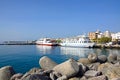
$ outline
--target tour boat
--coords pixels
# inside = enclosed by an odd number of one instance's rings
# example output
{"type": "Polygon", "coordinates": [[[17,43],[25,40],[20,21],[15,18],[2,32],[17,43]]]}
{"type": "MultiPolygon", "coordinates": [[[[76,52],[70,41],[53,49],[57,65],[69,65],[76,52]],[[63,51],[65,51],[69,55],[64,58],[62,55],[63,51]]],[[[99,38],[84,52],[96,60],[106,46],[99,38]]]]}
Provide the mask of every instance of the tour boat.
{"type": "Polygon", "coordinates": [[[42,38],[36,41],[37,46],[38,45],[42,45],[51,46],[57,46],[58,44],[55,40],[48,38],[42,38]]]}
{"type": "Polygon", "coordinates": [[[90,47],[92,47],[96,44],[92,42],[91,42],[88,36],[82,35],[79,36],[70,38],[66,38],[61,41],[63,42],[59,44],[62,46],[66,46],[73,47],[87,47],[85,48],[90,47]]]}

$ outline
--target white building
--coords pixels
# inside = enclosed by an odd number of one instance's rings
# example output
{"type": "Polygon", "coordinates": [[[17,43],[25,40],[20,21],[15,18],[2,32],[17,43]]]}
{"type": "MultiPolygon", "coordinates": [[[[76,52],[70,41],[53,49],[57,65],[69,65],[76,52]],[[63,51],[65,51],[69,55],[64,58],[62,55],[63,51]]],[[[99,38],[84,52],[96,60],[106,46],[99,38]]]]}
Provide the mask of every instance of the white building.
{"type": "Polygon", "coordinates": [[[104,37],[112,38],[111,37],[111,32],[109,31],[105,31],[104,33],[104,37]]]}
{"type": "Polygon", "coordinates": [[[116,33],[112,33],[111,37],[112,35],[112,41],[119,40],[120,42],[120,32],[116,33]]]}
{"type": "Polygon", "coordinates": [[[100,38],[104,37],[103,33],[99,33],[97,36],[99,38],[100,38]]]}

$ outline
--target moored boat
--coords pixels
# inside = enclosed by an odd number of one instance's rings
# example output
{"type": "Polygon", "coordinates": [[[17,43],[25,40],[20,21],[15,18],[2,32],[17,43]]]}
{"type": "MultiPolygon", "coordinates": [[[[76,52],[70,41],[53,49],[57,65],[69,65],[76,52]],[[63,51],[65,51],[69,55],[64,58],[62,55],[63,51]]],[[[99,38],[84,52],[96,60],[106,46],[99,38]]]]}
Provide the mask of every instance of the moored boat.
{"type": "Polygon", "coordinates": [[[51,46],[57,46],[58,44],[56,41],[56,40],[48,38],[42,38],[36,41],[37,46],[38,45],[42,45],[51,46]]]}
{"type": "Polygon", "coordinates": [[[73,47],[87,47],[85,48],[89,47],[92,47],[96,44],[92,42],[91,42],[89,38],[90,37],[88,37],[84,35],[80,35],[80,36],[70,38],[66,38],[61,41],[63,42],[59,44],[62,46],[66,46],[73,47]]]}

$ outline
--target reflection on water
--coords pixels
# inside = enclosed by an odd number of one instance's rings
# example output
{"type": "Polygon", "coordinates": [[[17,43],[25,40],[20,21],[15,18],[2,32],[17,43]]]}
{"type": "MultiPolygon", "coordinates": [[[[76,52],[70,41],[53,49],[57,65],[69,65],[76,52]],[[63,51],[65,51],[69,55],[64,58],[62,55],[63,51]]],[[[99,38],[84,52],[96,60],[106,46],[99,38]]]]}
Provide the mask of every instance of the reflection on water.
{"type": "Polygon", "coordinates": [[[67,55],[71,55],[81,57],[85,57],[90,53],[94,53],[93,49],[87,48],[81,48],[67,47],[60,47],[61,53],[67,55]]]}
{"type": "Polygon", "coordinates": [[[36,45],[37,50],[41,53],[44,54],[50,54],[53,48],[52,46],[48,46],[36,45]]]}
{"type": "Polygon", "coordinates": [[[106,50],[110,52],[108,53],[116,54],[120,54],[120,50],[116,49],[115,50],[109,49],[108,49],[106,50]]]}
{"type": "Polygon", "coordinates": [[[58,55],[64,55],[70,57],[75,57],[76,56],[80,58],[81,57],[86,57],[89,55],[87,54],[94,53],[98,55],[99,55],[103,54],[108,56],[110,53],[115,54],[120,54],[120,50],[118,49],[99,49],[87,48],[83,48],[69,47],[60,47],[46,46],[36,45],[37,51],[41,54],[49,54],[55,56],[56,55],[60,56],[58,55]]]}
{"type": "Polygon", "coordinates": [[[88,55],[89,54],[94,53],[98,55],[102,55],[101,54],[108,56],[110,53],[115,54],[120,54],[120,50],[118,49],[100,49],[86,48],[81,48],[67,47],[60,47],[61,53],[61,54],[68,55],[76,56],[81,57],[87,57],[88,55]]]}

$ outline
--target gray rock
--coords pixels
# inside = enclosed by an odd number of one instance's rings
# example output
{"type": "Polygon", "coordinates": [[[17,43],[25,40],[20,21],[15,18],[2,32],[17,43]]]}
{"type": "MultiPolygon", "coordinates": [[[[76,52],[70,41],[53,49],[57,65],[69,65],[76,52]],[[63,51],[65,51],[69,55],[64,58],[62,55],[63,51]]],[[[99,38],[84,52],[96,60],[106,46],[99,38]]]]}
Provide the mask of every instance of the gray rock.
{"type": "Polygon", "coordinates": [[[80,58],[78,61],[78,62],[83,64],[86,65],[92,63],[87,59],[89,58],[80,58]]]}
{"type": "Polygon", "coordinates": [[[118,62],[113,65],[115,66],[120,66],[120,62],[118,62]]]}
{"type": "Polygon", "coordinates": [[[120,66],[112,66],[107,68],[106,68],[102,70],[102,73],[108,77],[109,80],[110,78],[110,80],[114,78],[120,78],[120,66]]]}
{"type": "Polygon", "coordinates": [[[50,79],[52,80],[56,80],[58,78],[54,75],[56,74],[50,73],[50,79]]]}
{"type": "Polygon", "coordinates": [[[80,78],[74,77],[72,78],[68,79],[70,80],[80,80],[80,78]]]}
{"type": "Polygon", "coordinates": [[[32,74],[28,75],[22,78],[21,80],[51,80],[46,76],[45,76],[38,74],[32,74]]]}
{"type": "Polygon", "coordinates": [[[9,80],[17,80],[22,78],[23,74],[19,73],[15,74],[11,77],[11,79],[9,80]]]}
{"type": "Polygon", "coordinates": [[[81,80],[89,80],[84,76],[79,79],[81,80]]]}
{"type": "Polygon", "coordinates": [[[79,69],[79,74],[78,72],[77,76],[83,76],[84,73],[88,70],[87,66],[83,65],[83,64],[78,62],[77,65],[78,63],[79,69]]]}
{"type": "Polygon", "coordinates": [[[54,71],[53,74],[58,78],[63,76],[59,73],[54,71]]]}
{"type": "Polygon", "coordinates": [[[98,66],[98,71],[104,71],[104,69],[108,68],[114,65],[111,63],[105,63],[98,66]]]}
{"type": "Polygon", "coordinates": [[[120,61],[120,54],[118,54],[117,57],[117,61],[120,61]]]}
{"type": "Polygon", "coordinates": [[[110,79],[113,80],[120,80],[120,78],[112,78],[114,79],[110,79]]]}
{"type": "Polygon", "coordinates": [[[113,62],[117,60],[117,55],[115,54],[109,54],[108,59],[109,62],[113,62]]]}
{"type": "Polygon", "coordinates": [[[63,75],[66,75],[68,78],[76,75],[79,71],[79,67],[76,61],[72,59],[69,59],[69,60],[62,63],[54,67],[53,70],[63,75]]]}
{"type": "Polygon", "coordinates": [[[14,68],[10,66],[7,66],[0,68],[0,80],[10,80],[10,79],[15,73],[16,72],[12,69],[14,68]]]}
{"type": "Polygon", "coordinates": [[[79,69],[80,70],[81,69],[84,73],[88,70],[87,66],[81,63],[78,63],[79,69]]]}
{"type": "Polygon", "coordinates": [[[50,74],[50,78],[51,80],[55,80],[60,77],[61,77],[63,76],[59,73],[54,71],[55,72],[51,72],[50,74]]]}
{"type": "Polygon", "coordinates": [[[84,76],[79,79],[81,80],[89,80],[84,76]]]}
{"type": "Polygon", "coordinates": [[[39,63],[42,69],[47,70],[51,70],[58,64],[46,56],[45,56],[41,58],[40,57],[39,63]]]}
{"type": "Polygon", "coordinates": [[[104,75],[100,76],[94,77],[87,79],[90,80],[108,80],[106,76],[104,75]]]}
{"type": "Polygon", "coordinates": [[[98,58],[98,62],[103,63],[105,63],[107,60],[107,56],[105,55],[99,55],[98,58]]]}
{"type": "Polygon", "coordinates": [[[38,74],[45,75],[44,70],[43,69],[35,68],[31,68],[33,69],[29,69],[31,70],[27,72],[22,76],[22,79],[32,74],[38,74]]]}
{"type": "Polygon", "coordinates": [[[88,70],[89,71],[85,72],[84,76],[88,78],[93,77],[100,76],[102,73],[100,71],[88,70]]]}
{"type": "Polygon", "coordinates": [[[66,75],[62,75],[64,76],[58,78],[57,80],[68,80],[67,76],[66,75]]]}
{"type": "Polygon", "coordinates": [[[92,63],[97,61],[98,57],[96,54],[90,54],[88,55],[88,59],[91,63],[92,61],[92,63]]]}
{"type": "Polygon", "coordinates": [[[37,68],[31,68],[33,69],[29,69],[31,70],[26,73],[30,74],[35,74],[45,71],[43,69],[37,68]]]}
{"type": "Polygon", "coordinates": [[[49,74],[53,72],[53,70],[46,70],[41,73],[40,74],[42,75],[49,76],[49,74]]]}
{"type": "Polygon", "coordinates": [[[89,65],[88,66],[90,70],[94,70],[97,71],[98,70],[98,66],[101,64],[98,62],[97,63],[93,63],[89,65]]]}

